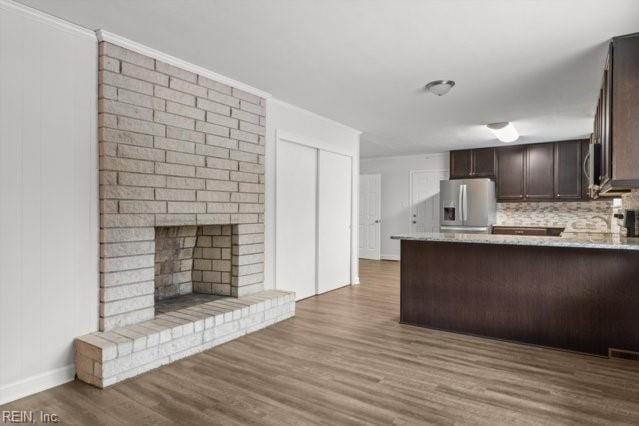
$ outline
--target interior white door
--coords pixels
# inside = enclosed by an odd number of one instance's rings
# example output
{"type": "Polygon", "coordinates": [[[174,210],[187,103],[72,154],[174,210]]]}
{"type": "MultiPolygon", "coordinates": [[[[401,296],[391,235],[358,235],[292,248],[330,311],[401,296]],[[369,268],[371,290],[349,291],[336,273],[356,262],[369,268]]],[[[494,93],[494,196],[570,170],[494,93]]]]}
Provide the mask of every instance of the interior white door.
{"type": "Polygon", "coordinates": [[[276,150],[276,209],[275,286],[279,289],[295,291],[297,300],[302,299],[316,294],[316,205],[317,183],[317,150],[312,148],[278,139],[276,150]]]}
{"type": "Polygon", "coordinates": [[[411,176],[411,232],[438,232],[439,228],[439,199],[440,181],[448,178],[448,171],[412,171],[411,176]]]}
{"type": "Polygon", "coordinates": [[[318,220],[318,294],[350,284],[351,250],[351,158],[343,155],[319,150],[318,220]]]}
{"type": "Polygon", "coordinates": [[[380,260],[380,242],[381,220],[381,174],[366,174],[360,175],[359,186],[359,257],[362,258],[380,260]]]}

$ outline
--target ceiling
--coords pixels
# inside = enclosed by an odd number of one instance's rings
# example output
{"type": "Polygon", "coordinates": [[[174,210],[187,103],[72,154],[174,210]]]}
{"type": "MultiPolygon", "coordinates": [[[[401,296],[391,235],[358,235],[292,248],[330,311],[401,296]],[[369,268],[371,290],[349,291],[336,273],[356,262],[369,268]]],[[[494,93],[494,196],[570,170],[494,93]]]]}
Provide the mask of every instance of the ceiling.
{"type": "Polygon", "coordinates": [[[482,124],[511,120],[522,135],[518,143],[578,138],[590,132],[608,38],[639,31],[639,0],[303,0],[19,0],[23,3],[91,29],[104,29],[266,91],[280,99],[363,131],[361,151],[363,157],[441,152],[451,149],[500,144],[482,124]],[[457,84],[449,94],[439,98],[422,90],[424,83],[437,79],[454,79],[457,84]]]}

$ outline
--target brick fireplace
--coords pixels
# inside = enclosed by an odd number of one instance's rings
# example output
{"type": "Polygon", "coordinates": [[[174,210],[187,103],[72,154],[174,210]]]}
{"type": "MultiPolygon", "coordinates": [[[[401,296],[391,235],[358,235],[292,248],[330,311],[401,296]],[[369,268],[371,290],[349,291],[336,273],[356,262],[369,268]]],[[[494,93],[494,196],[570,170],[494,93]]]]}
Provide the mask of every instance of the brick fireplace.
{"type": "Polygon", "coordinates": [[[295,311],[295,295],[290,292],[264,289],[264,190],[265,100],[252,94],[103,40],[99,47],[99,79],[100,251],[100,331],[76,338],[75,362],[77,378],[100,388],[228,341],[293,316],[295,311]]]}
{"type": "Polygon", "coordinates": [[[263,290],[264,204],[264,99],[107,42],[101,42],[99,52],[99,116],[101,228],[101,275],[100,328],[104,331],[154,318],[154,300],[193,292],[239,297],[263,290]],[[227,242],[226,247],[205,246],[208,240],[227,242]],[[175,250],[176,259],[167,258],[175,250]]]}

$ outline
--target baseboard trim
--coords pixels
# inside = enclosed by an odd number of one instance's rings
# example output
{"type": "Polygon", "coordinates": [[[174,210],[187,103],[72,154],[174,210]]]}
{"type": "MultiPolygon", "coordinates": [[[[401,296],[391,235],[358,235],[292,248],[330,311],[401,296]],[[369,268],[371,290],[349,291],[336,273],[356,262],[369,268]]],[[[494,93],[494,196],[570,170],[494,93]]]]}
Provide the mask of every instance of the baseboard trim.
{"type": "Polygon", "coordinates": [[[388,260],[399,261],[400,259],[400,255],[392,254],[383,254],[380,256],[381,260],[388,260]]]}
{"type": "Polygon", "coordinates": [[[73,364],[52,370],[17,381],[0,387],[0,405],[19,399],[74,380],[75,374],[75,369],[73,364]]]}

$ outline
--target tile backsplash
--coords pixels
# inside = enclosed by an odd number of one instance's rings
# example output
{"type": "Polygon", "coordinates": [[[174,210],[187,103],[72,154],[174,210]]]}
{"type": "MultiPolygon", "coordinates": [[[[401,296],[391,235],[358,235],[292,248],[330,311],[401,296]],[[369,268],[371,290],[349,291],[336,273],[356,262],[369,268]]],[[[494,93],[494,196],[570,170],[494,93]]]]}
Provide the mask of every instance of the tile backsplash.
{"type": "Polygon", "coordinates": [[[613,200],[598,200],[587,202],[538,202],[516,203],[497,203],[497,225],[506,226],[532,226],[555,227],[564,227],[566,232],[618,233],[616,222],[613,218],[613,200]]]}

